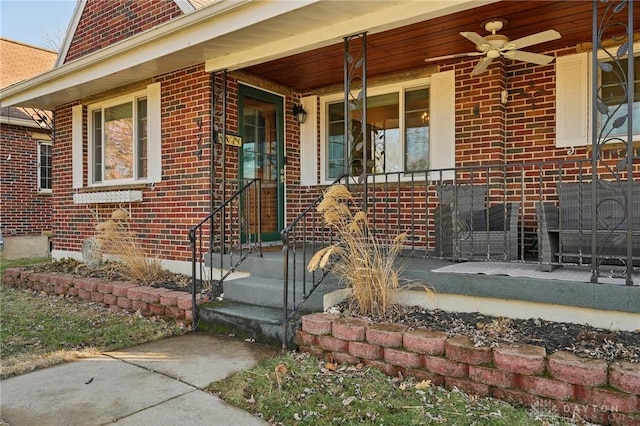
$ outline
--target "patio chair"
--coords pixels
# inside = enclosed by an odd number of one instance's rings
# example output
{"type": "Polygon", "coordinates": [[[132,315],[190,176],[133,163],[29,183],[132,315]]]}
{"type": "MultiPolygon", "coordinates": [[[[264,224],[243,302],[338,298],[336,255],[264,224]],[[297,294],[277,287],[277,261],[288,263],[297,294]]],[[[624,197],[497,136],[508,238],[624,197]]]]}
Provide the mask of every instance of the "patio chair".
{"type": "Polygon", "coordinates": [[[457,259],[513,260],[518,258],[518,226],[519,204],[510,202],[487,207],[486,198],[486,185],[438,185],[437,190],[440,203],[434,212],[435,228],[435,255],[440,257],[457,259]]]}
{"type": "Polygon", "coordinates": [[[597,207],[596,228],[596,246],[599,259],[605,263],[619,263],[626,258],[627,228],[631,225],[632,235],[632,257],[634,266],[640,265],[640,195],[640,182],[632,182],[632,198],[630,203],[626,203],[626,182],[618,183],[598,180],[595,200],[592,194],[592,182],[563,182],[558,184],[558,206],[550,203],[536,203],[538,225],[539,258],[544,270],[552,270],[557,262],[591,262],[592,204],[595,203],[597,207]]]}

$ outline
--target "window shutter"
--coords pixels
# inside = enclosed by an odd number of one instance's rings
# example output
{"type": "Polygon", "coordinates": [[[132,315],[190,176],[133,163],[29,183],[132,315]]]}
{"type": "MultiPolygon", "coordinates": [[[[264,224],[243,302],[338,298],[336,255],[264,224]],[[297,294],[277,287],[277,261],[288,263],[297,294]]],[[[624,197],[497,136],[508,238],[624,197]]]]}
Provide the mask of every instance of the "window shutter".
{"type": "Polygon", "coordinates": [[[83,153],[83,105],[77,105],[72,108],[72,185],[73,189],[82,188],[83,184],[83,168],[84,164],[83,153]]]}
{"type": "Polygon", "coordinates": [[[580,53],[556,58],[556,147],[565,147],[586,146],[589,141],[589,95],[588,72],[588,53],[580,53]]]}
{"type": "Polygon", "coordinates": [[[162,154],[161,137],[162,133],[161,112],[161,87],[160,83],[155,83],[147,86],[148,130],[148,144],[147,148],[148,152],[148,181],[153,183],[162,181],[162,154]]]}
{"type": "MultiPolygon", "coordinates": [[[[430,105],[429,109],[430,117],[429,139],[430,145],[430,169],[436,169],[451,168],[455,167],[455,76],[454,71],[445,71],[447,72],[436,73],[431,76],[430,95],[430,105]]],[[[453,171],[443,174],[443,178],[449,179],[453,178],[453,171]]],[[[439,179],[441,174],[435,174],[429,179],[439,179]]]]}
{"type": "Polygon", "coordinates": [[[306,121],[300,125],[300,184],[307,186],[318,184],[317,168],[317,142],[318,138],[317,115],[317,96],[308,96],[301,98],[301,104],[303,108],[307,113],[306,121]]]}

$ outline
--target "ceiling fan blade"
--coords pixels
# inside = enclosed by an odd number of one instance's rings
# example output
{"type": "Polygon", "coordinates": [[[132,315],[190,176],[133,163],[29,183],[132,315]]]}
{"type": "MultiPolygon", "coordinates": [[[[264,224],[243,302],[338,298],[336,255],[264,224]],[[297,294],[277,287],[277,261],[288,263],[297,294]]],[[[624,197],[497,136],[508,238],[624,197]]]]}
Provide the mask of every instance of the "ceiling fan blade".
{"type": "Polygon", "coordinates": [[[464,53],[454,54],[436,57],[430,58],[425,59],[425,62],[432,62],[450,59],[469,57],[478,56],[485,54],[481,52],[467,52],[469,53],[464,53]]]}
{"type": "Polygon", "coordinates": [[[539,65],[545,65],[549,63],[556,58],[552,56],[528,52],[514,50],[512,51],[503,52],[503,56],[507,58],[521,61],[533,63],[539,65]]]}
{"type": "Polygon", "coordinates": [[[488,40],[478,34],[474,32],[460,32],[460,36],[461,35],[474,43],[479,48],[485,51],[491,46],[491,45],[488,40]]]}
{"type": "Polygon", "coordinates": [[[542,32],[523,37],[506,43],[503,49],[507,49],[512,50],[524,48],[533,45],[546,42],[553,40],[559,39],[561,37],[560,33],[554,30],[547,30],[542,32]]]}
{"type": "Polygon", "coordinates": [[[471,72],[470,75],[473,76],[480,74],[486,70],[487,68],[491,63],[493,59],[493,58],[486,57],[481,59],[471,72]]]}

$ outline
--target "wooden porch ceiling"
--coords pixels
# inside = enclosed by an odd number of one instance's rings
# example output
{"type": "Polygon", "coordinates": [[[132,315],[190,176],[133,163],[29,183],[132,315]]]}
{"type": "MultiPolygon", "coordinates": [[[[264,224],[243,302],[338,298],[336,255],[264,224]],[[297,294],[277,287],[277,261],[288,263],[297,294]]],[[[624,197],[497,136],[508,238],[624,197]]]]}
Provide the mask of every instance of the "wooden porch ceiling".
{"type": "MultiPolygon", "coordinates": [[[[530,52],[541,53],[564,48],[574,48],[577,44],[592,41],[592,2],[587,0],[571,1],[521,1],[508,0],[403,27],[371,35],[367,39],[367,70],[369,78],[405,71],[420,69],[426,66],[425,58],[457,53],[474,52],[474,44],[458,34],[463,31],[473,31],[483,36],[487,34],[481,24],[495,18],[507,19],[507,24],[499,33],[506,35],[512,40],[548,29],[554,29],[562,35],[560,39],[522,49],[530,52]]],[[[277,83],[303,91],[308,91],[341,84],[343,80],[343,44],[333,45],[245,68],[246,71],[277,83]]],[[[640,23],[640,7],[635,7],[634,18],[637,27],[640,23]]],[[[599,3],[603,9],[607,4],[599,3]]],[[[470,59],[477,62],[478,57],[470,59]]],[[[626,19],[626,9],[623,13],[626,19]]]]}

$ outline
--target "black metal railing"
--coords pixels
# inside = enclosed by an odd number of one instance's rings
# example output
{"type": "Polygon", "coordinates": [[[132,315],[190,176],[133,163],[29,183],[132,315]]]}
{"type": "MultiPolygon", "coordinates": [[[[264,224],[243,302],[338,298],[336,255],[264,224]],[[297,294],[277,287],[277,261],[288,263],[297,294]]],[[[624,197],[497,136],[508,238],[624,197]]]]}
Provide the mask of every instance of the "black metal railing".
{"type": "MultiPolygon", "coordinates": [[[[287,340],[287,326],[290,321],[299,311],[302,305],[323,281],[329,273],[328,269],[320,271],[307,272],[306,267],[311,257],[317,251],[331,244],[335,236],[334,231],[325,225],[321,214],[317,213],[316,208],[322,200],[323,195],[319,195],[286,227],[281,232],[281,237],[283,244],[283,315],[282,320],[283,334],[283,348],[285,348],[287,340]]],[[[346,182],[347,175],[343,175],[335,180],[330,186],[346,182]]]]}
{"type": "MultiPolygon", "coordinates": [[[[197,326],[198,320],[197,305],[201,298],[207,299],[214,286],[221,286],[226,278],[250,255],[256,251],[262,257],[261,224],[261,181],[257,179],[240,181],[236,182],[237,191],[215,209],[203,220],[189,230],[189,237],[192,253],[192,305],[193,323],[197,326]]],[[[228,183],[229,187],[234,184],[228,183]]]]}
{"type": "MultiPolygon", "coordinates": [[[[538,263],[546,270],[568,265],[593,266],[607,264],[607,273],[625,277],[628,285],[633,285],[632,268],[640,265],[640,157],[635,155],[631,175],[610,174],[607,168],[598,168],[594,182],[590,159],[516,163],[369,175],[367,185],[342,177],[332,184],[346,182],[361,206],[366,206],[371,225],[381,242],[393,240],[398,234],[406,232],[408,236],[403,256],[465,260],[538,263]],[[630,257],[625,249],[629,243],[632,248],[630,257]],[[590,216],[595,206],[595,218],[590,216]]],[[[314,276],[303,271],[315,252],[331,243],[334,236],[315,209],[322,198],[321,194],[281,233],[284,246],[283,322],[284,329],[303,303],[326,277],[327,269],[314,276]]],[[[618,161],[613,150],[606,161],[614,163],[618,161]]]]}

